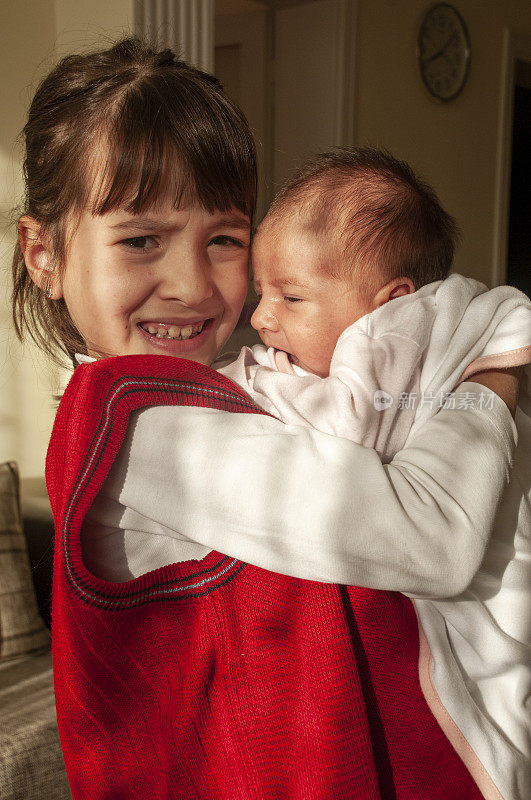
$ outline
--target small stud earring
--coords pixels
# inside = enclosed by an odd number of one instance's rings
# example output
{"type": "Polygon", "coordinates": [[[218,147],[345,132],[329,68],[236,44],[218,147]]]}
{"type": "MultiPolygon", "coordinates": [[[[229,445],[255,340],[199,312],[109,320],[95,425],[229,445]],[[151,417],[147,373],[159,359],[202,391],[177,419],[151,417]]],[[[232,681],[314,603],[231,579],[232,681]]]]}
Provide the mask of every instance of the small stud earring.
{"type": "Polygon", "coordinates": [[[52,289],[53,275],[55,267],[55,261],[53,260],[51,265],[51,269],[49,270],[46,278],[44,287],[44,291],[46,298],[51,299],[52,295],[52,289]]]}

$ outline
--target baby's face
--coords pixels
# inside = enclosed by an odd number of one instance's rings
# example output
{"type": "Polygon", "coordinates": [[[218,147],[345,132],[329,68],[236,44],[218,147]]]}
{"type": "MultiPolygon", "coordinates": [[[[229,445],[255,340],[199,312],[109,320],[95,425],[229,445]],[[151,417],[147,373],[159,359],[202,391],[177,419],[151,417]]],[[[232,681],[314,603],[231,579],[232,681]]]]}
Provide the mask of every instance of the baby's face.
{"type": "Polygon", "coordinates": [[[326,244],[316,235],[294,224],[282,228],[278,223],[258,230],[252,250],[252,260],[255,288],[261,301],[250,321],[265,344],[284,351],[292,356],[292,361],[305,369],[322,377],[328,376],[333,352],[338,338],[343,331],[358,319],[373,310],[364,287],[330,274],[331,262],[338,254],[327,251],[326,244]]]}

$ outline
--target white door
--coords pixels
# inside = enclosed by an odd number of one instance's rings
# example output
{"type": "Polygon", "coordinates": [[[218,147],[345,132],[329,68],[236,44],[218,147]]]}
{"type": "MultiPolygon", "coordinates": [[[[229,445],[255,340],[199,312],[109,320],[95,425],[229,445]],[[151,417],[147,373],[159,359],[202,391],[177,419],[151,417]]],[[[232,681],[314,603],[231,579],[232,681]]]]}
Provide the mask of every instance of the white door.
{"type": "MultiPolygon", "coordinates": [[[[257,221],[262,218],[274,195],[303,159],[317,152],[354,141],[354,67],[357,0],[309,0],[268,3],[249,0],[217,0],[215,24],[215,73],[229,94],[241,107],[249,120],[257,141],[259,168],[259,191],[257,221]]],[[[228,345],[230,350],[259,340],[247,322],[256,298],[250,290],[242,320],[228,345]]]]}

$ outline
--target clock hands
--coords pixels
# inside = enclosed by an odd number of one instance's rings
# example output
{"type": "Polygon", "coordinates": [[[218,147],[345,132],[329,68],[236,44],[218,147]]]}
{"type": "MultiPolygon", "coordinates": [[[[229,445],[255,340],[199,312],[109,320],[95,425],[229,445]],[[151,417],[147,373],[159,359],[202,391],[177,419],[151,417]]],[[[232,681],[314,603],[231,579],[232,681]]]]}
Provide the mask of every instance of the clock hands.
{"type": "Polygon", "coordinates": [[[417,61],[422,80],[431,95],[442,101],[452,100],[458,95],[467,80],[471,56],[469,38],[465,23],[455,7],[446,3],[437,3],[427,10],[420,26],[417,41],[417,61]]]}
{"type": "Polygon", "coordinates": [[[457,36],[457,32],[455,31],[448,39],[440,50],[433,54],[428,58],[423,60],[423,64],[428,64],[440,57],[446,57],[445,54],[450,44],[454,41],[457,36]]]}

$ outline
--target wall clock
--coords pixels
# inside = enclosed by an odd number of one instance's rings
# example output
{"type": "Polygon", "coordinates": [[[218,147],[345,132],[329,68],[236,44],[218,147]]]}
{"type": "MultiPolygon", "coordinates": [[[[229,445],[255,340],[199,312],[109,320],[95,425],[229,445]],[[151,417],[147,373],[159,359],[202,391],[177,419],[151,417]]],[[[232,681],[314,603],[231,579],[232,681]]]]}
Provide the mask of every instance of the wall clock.
{"type": "Polygon", "coordinates": [[[417,44],[417,55],[421,76],[429,92],[441,101],[449,101],[456,97],[464,87],[468,76],[471,50],[468,33],[463,19],[455,7],[447,3],[438,3],[430,8],[426,13],[420,27],[417,44]]]}

